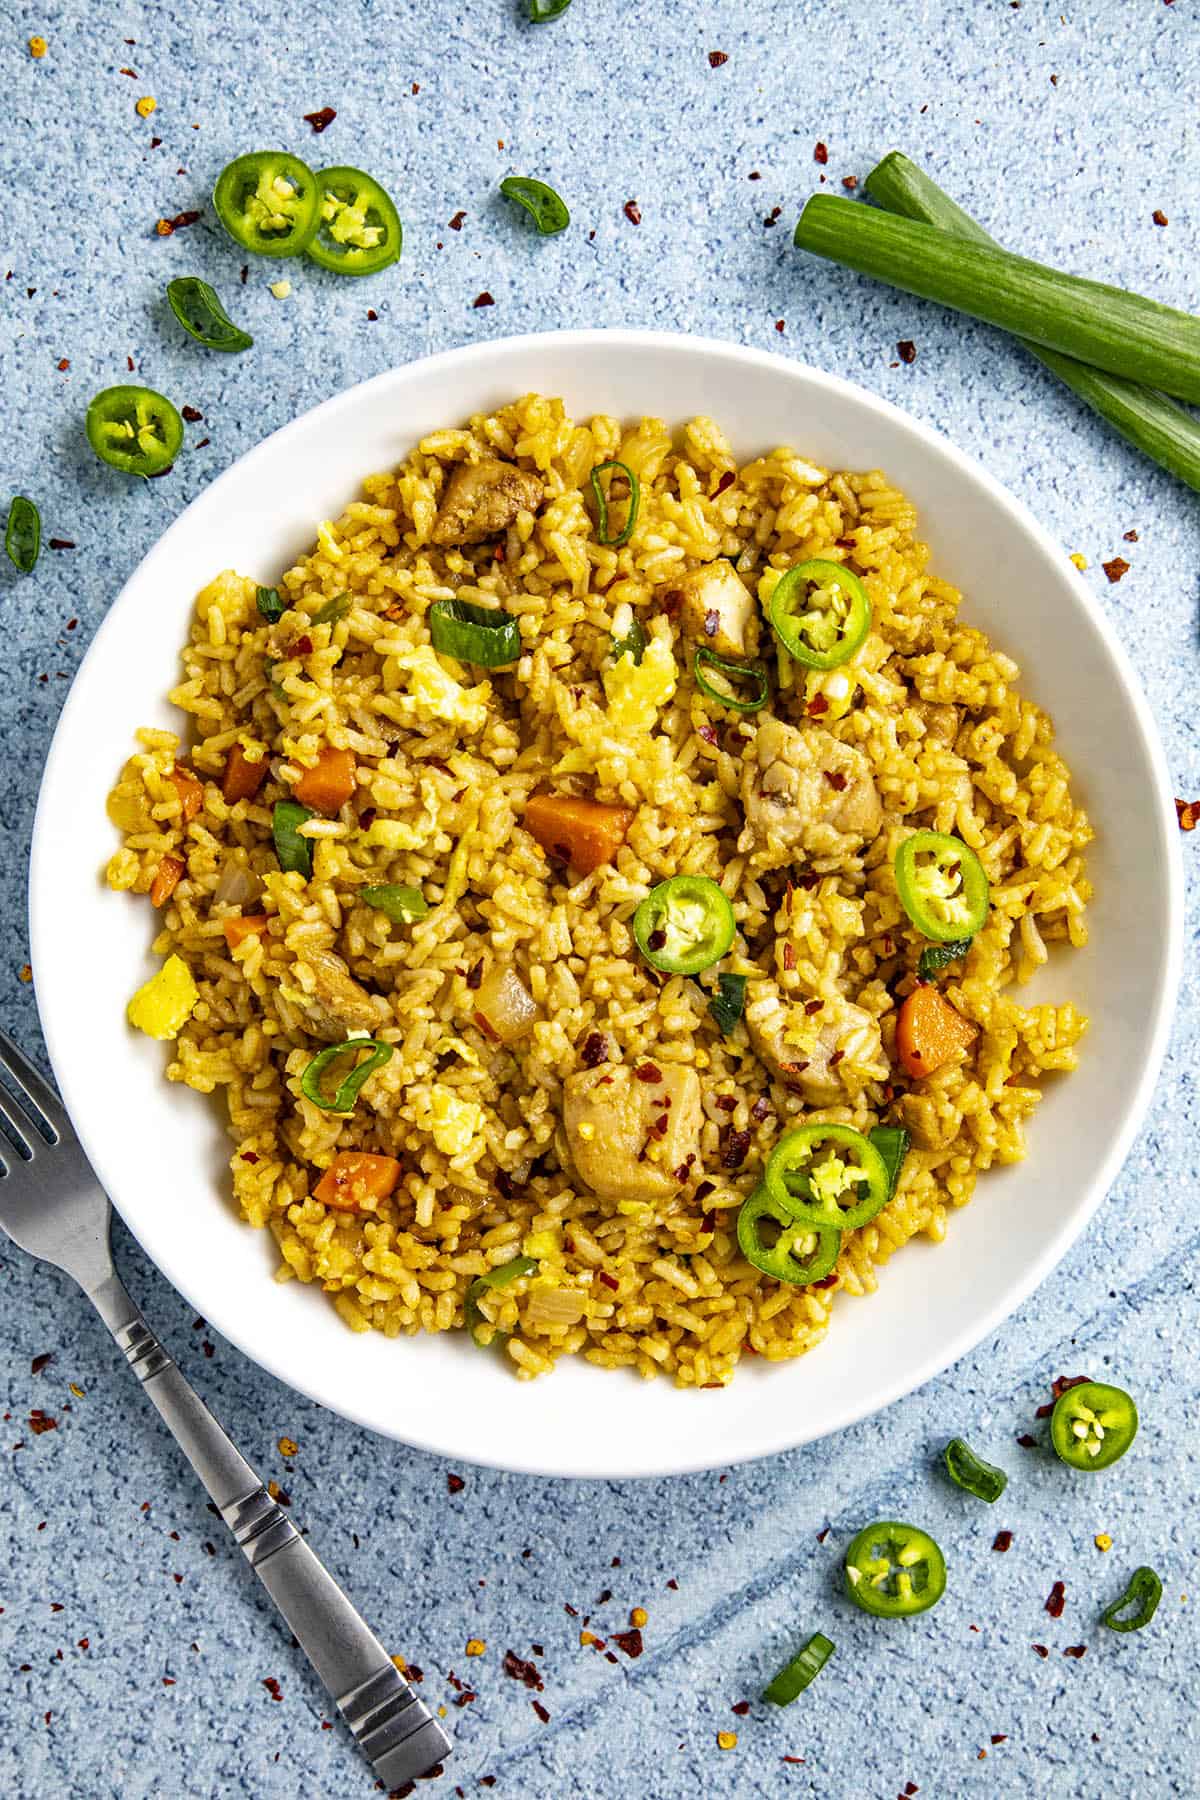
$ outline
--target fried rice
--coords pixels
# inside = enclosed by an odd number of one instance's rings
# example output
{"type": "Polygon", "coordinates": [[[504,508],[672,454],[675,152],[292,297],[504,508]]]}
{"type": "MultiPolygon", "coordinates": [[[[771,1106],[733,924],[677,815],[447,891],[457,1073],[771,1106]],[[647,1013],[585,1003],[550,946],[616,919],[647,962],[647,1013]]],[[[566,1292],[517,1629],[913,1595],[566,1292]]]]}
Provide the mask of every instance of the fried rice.
{"type": "Polygon", "coordinates": [[[173,702],[187,720],[181,735],[144,729],[108,803],[123,840],[106,871],[111,887],[159,901],[156,953],[181,959],[189,1009],[170,1045],[167,1078],[226,1099],[235,1204],[278,1245],[280,1278],[321,1285],[349,1328],[395,1335],[462,1328],[469,1288],[475,1333],[526,1378],[549,1371],[562,1353],[699,1388],[729,1383],[743,1353],[778,1361],[804,1354],[826,1335],[837,1292],[871,1294],[881,1265],[917,1234],[939,1241],[983,1170],[1018,1161],[1047,1076],[1074,1069],[1086,1021],[1069,1001],[1023,1005],[1015,990],[1059,947],[1084,944],[1089,830],[1044,712],[1019,692],[1017,665],[959,617],[960,595],[930,572],[912,504],[880,473],[828,472],[788,447],[740,463],[715,422],[571,420],[558,400],[533,396],[425,438],[398,470],[376,474],[276,584],[281,618],[262,616],[257,577],[224,571],[199,594],[173,702]],[[766,1276],[739,1252],[735,1221],[782,1132],[811,1120],[904,1125],[913,1140],[892,1198],[868,1225],[845,1234],[834,1272],[821,1285],[795,1286],[766,1276]],[[771,699],[756,714],[734,712],[696,686],[693,650],[727,622],[719,607],[694,616],[705,578],[733,569],[761,608],[783,569],[815,556],[847,565],[871,598],[872,628],[850,661],[831,671],[804,668],[775,645],[760,610],[740,634],[770,665],[771,699]],[[991,908],[967,955],[939,977],[943,996],[978,1030],[969,1052],[915,1081],[896,1057],[896,1019],[925,944],[901,906],[892,864],[898,845],[918,827],[956,834],[979,855],[991,884],[991,908]],[[710,1012],[711,980],[656,973],[634,944],[631,915],[655,883],[683,872],[712,878],[733,904],[738,936],[720,968],[747,977],[745,1016],[724,1036],[710,1012]],[[871,828],[844,817],[773,826],[754,811],[764,732],[813,747],[826,772],[850,759],[879,799],[871,828]],[[687,1085],[689,1118],[676,1111],[667,1166],[650,1130],[635,1167],[601,1125],[599,1151],[570,1119],[581,1080],[598,1099],[656,1079],[667,1100],[687,1085]],[[583,875],[522,825],[531,796],[552,791],[624,809],[628,829],[613,858],[583,875]],[[487,672],[433,653],[428,609],[448,599],[502,607],[520,623],[519,661],[487,672]],[[300,825],[313,872],[279,866],[272,807],[336,750],[353,792],[300,825]],[[362,1031],[392,1050],[342,1114],[304,1094],[300,1079],[319,1051],[362,1031]],[[590,472],[615,457],[638,478],[641,506],[626,544],[600,543],[590,472]],[[347,1151],[392,1159],[392,1186],[315,1189],[347,1151]],[[428,912],[397,923],[361,895],[382,883],[419,889],[428,912]],[[227,800],[233,755],[265,767],[257,792],[227,800]],[[521,1255],[531,1271],[501,1287],[471,1285],[521,1255]],[[645,654],[613,655],[639,623],[645,654]]]}

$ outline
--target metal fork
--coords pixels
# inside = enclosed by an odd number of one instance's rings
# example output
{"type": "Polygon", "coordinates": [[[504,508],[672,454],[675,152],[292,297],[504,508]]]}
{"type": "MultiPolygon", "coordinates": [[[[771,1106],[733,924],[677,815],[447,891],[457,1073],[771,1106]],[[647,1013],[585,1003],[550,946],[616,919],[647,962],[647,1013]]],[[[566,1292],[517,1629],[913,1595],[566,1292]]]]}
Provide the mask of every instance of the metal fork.
{"type": "Polygon", "coordinates": [[[387,1652],[181,1373],[144,1320],[114,1270],[110,1244],[111,1209],[57,1096],[20,1049],[0,1030],[0,1067],[12,1088],[0,1086],[0,1226],[17,1245],[70,1275],[93,1303],[147,1393],[204,1484],[250,1564],[281,1612],[381,1781],[390,1789],[434,1771],[451,1748],[445,1731],[399,1673],[387,1652]]]}

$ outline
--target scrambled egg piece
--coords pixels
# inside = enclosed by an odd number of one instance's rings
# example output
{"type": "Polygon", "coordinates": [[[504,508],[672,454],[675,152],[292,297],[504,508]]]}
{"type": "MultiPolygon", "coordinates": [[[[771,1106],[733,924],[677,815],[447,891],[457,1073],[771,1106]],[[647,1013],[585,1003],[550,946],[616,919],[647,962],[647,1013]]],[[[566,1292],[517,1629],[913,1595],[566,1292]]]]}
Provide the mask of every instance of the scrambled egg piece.
{"type": "Polygon", "coordinates": [[[469,1151],[474,1141],[482,1132],[484,1117],[481,1107],[473,1102],[460,1099],[451,1089],[435,1084],[430,1093],[431,1134],[438,1149],[450,1157],[462,1155],[469,1151]]]}
{"type": "Polygon", "coordinates": [[[645,732],[656,723],[659,710],[669,702],[675,692],[677,669],[670,648],[660,639],[652,637],[647,644],[639,666],[631,654],[625,654],[603,672],[609,724],[618,732],[645,732]]]}
{"type": "Polygon", "coordinates": [[[468,732],[480,731],[488,719],[487,702],[491,685],[485,682],[474,688],[465,688],[444,670],[434,650],[427,644],[389,659],[408,676],[407,692],[404,697],[415,718],[426,722],[441,721],[462,726],[468,732]]]}
{"type": "Polygon", "coordinates": [[[159,971],[137,991],[128,1004],[127,1015],[130,1023],[156,1040],[173,1040],[192,1012],[199,998],[199,994],[188,967],[179,956],[172,954],[159,971]]]}

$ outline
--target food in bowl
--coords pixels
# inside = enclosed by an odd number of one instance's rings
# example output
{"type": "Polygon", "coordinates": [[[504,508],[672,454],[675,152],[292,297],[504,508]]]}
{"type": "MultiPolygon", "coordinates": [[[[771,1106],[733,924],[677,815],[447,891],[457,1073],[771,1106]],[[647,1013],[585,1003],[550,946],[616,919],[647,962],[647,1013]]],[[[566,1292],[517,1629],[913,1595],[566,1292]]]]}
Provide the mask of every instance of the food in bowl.
{"type": "Polygon", "coordinates": [[[465,1328],[531,1378],[565,1353],[702,1388],[727,1384],[744,1353],[781,1361],[824,1337],[836,1292],[871,1293],[879,1264],[918,1233],[938,1240],[984,1170],[1024,1155],[1024,1128],[1049,1074],[1073,1069],[1086,1022],[1071,1002],[1021,1004],[1012,987],[1086,934],[1088,817],[1077,805],[1046,714],[1018,691],[1016,665],[958,616],[960,595],[929,572],[912,504],[879,473],[828,472],[786,447],[740,464],[716,423],[571,421],[558,400],[530,397],[425,438],[398,470],[378,474],[273,588],[228,570],[200,592],[174,702],[190,720],[186,736],[143,730],[108,804],[123,837],[108,882],[160,907],[163,966],[131,1003],[132,1022],[172,1043],[167,1077],[227,1097],[234,1195],[246,1220],[274,1234],[283,1277],[321,1284],[350,1328],[397,1334],[465,1328]]]}

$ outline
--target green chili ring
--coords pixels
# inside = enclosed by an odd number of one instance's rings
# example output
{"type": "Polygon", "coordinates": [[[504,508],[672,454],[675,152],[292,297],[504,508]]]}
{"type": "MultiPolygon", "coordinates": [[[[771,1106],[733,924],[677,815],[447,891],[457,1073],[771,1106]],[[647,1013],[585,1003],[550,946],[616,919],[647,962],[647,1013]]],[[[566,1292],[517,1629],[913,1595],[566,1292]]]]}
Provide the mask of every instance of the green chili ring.
{"type": "Polygon", "coordinates": [[[555,190],[545,183],[533,177],[508,177],[500,182],[500,194],[520,205],[530,214],[540,235],[554,235],[565,229],[570,221],[570,213],[565,203],[555,190]]]}
{"type": "Polygon", "coordinates": [[[768,1193],[800,1224],[810,1229],[854,1230],[870,1222],[888,1201],[891,1185],[888,1167],[879,1150],[860,1131],[837,1123],[815,1123],[790,1130],[778,1142],[767,1160],[763,1180],[768,1193]],[[842,1147],[852,1153],[857,1172],[844,1182],[841,1177],[850,1160],[836,1157],[823,1164],[814,1163],[814,1153],[826,1144],[842,1147]],[[850,1205],[842,1207],[840,1194],[859,1189],[850,1205]],[[828,1167],[832,1172],[827,1179],[821,1172],[828,1167]]]}
{"type": "Polygon", "coordinates": [[[478,1334],[481,1328],[489,1324],[478,1305],[479,1296],[486,1290],[500,1290],[517,1280],[536,1271],[538,1265],[536,1259],[520,1254],[503,1265],[499,1265],[471,1282],[464,1298],[464,1324],[478,1347],[485,1347],[478,1334]]]}
{"type": "Polygon", "coordinates": [[[794,660],[814,670],[831,670],[849,660],[865,640],[871,624],[871,604],[860,579],[844,566],[822,559],[813,559],[793,566],[784,573],[771,594],[768,617],[777,637],[794,660]],[[845,596],[845,617],[838,619],[834,602],[821,613],[800,612],[799,607],[807,605],[811,590],[845,596]],[[824,637],[828,628],[822,621],[827,620],[834,632],[834,642],[824,647],[805,639],[819,629],[824,637]]]}
{"type": "Polygon", "coordinates": [[[213,193],[214,210],[228,234],[242,248],[254,254],[272,257],[292,257],[306,250],[317,229],[322,192],[315,174],[301,159],[281,151],[261,151],[243,155],[226,166],[219,175],[213,193]]]}
{"type": "Polygon", "coordinates": [[[763,1691],[762,1699],[782,1707],[791,1703],[806,1689],[821,1671],[834,1652],[835,1646],[829,1638],[819,1632],[813,1634],[802,1648],[778,1673],[763,1691]]]}
{"type": "Polygon", "coordinates": [[[213,288],[199,277],[187,276],[174,279],[168,283],[166,291],[171,310],[186,332],[205,347],[219,352],[241,352],[253,346],[253,337],[236,326],[228,316],[213,288]]]}
{"type": "Polygon", "coordinates": [[[1161,1579],[1154,1570],[1145,1565],[1135,1570],[1122,1596],[1105,1609],[1101,1616],[1103,1624],[1113,1630],[1124,1633],[1141,1629],[1148,1625],[1154,1616],[1163,1591],[1161,1579]],[[1134,1609],[1131,1615],[1124,1618],[1120,1616],[1128,1606],[1134,1609]]]}
{"type": "Polygon", "coordinates": [[[307,881],[312,875],[312,841],[300,835],[299,827],[314,816],[312,810],[295,801],[276,801],[273,810],[272,830],[276,853],[281,869],[301,873],[307,881]]]}
{"type": "Polygon", "coordinates": [[[571,4],[571,0],[528,0],[528,17],[533,22],[547,22],[563,15],[571,4]]]}
{"type": "Polygon", "coordinates": [[[134,385],[123,384],[99,391],[89,403],[84,426],[89,444],[101,461],[123,472],[148,477],[163,474],[171,467],[183,441],[183,421],[173,404],[157,391],[134,385]]]}
{"type": "Polygon", "coordinates": [[[989,905],[989,882],[978,855],[958,837],[923,829],[906,838],[895,855],[894,871],[899,897],[910,922],[926,937],[941,945],[974,938],[985,922],[989,905]],[[933,879],[959,882],[947,895],[930,891],[933,879]],[[931,860],[927,865],[917,862],[923,855],[931,860]]]}
{"type": "Polygon", "coordinates": [[[427,622],[434,650],[460,661],[488,668],[506,667],[519,660],[522,650],[519,621],[503,609],[486,607],[462,600],[437,600],[429,609],[427,622]]]}
{"type": "Polygon", "coordinates": [[[824,1279],[834,1269],[841,1246],[841,1233],[837,1230],[812,1227],[796,1220],[789,1209],[772,1195],[765,1186],[760,1186],[745,1200],[738,1214],[737,1233],[739,1249],[746,1260],[763,1273],[790,1285],[805,1286],[824,1279]],[[779,1228],[775,1241],[767,1244],[762,1237],[763,1222],[769,1220],[779,1228]],[[796,1245],[813,1245],[797,1255],[796,1245]]]}
{"type": "Polygon", "coordinates": [[[10,504],[5,533],[5,550],[10,561],[19,573],[31,574],[39,558],[41,543],[41,522],[38,507],[25,496],[16,495],[10,504]]]}
{"type": "Polygon", "coordinates": [[[614,458],[593,467],[589,477],[597,509],[597,541],[603,546],[618,547],[628,542],[636,525],[640,504],[640,483],[636,474],[624,463],[614,458]],[[621,471],[631,486],[625,523],[619,532],[614,535],[609,534],[608,500],[598,477],[607,470],[621,471]]]}
{"type": "Polygon", "coordinates": [[[679,875],[658,884],[638,906],[631,925],[638,948],[652,967],[669,974],[696,975],[720,960],[730,948],[737,931],[732,905],[718,884],[707,877],[679,875]]]}
{"type": "Polygon", "coordinates": [[[1131,1396],[1122,1389],[1102,1383],[1085,1382],[1065,1390],[1055,1403],[1051,1418],[1051,1442],[1059,1458],[1071,1468],[1089,1472],[1109,1467],[1123,1456],[1133,1442],[1139,1423],[1136,1405],[1131,1396]]]}
{"type": "Polygon", "coordinates": [[[844,1563],[847,1593],[863,1611],[881,1618],[913,1617],[932,1608],[942,1596],[946,1582],[946,1564],[937,1542],[920,1529],[898,1521],[876,1521],[859,1532],[848,1547],[844,1563]]]}
{"type": "Polygon", "coordinates": [[[309,259],[330,272],[358,277],[374,274],[398,260],[402,251],[403,230],[396,206],[381,184],[363,171],[348,165],[320,170],[315,178],[319,196],[316,229],[305,247],[309,259]]]}
{"type": "Polygon", "coordinates": [[[326,1112],[347,1113],[353,1111],[359,1091],[371,1074],[389,1060],[394,1053],[392,1045],[378,1042],[365,1036],[350,1038],[341,1043],[327,1047],[311,1060],[301,1075],[301,1090],[304,1096],[326,1112]],[[373,1054],[344,1077],[331,1097],[321,1087],[321,1077],[330,1063],[339,1057],[361,1049],[370,1049],[373,1054]]]}
{"type": "Polygon", "coordinates": [[[955,1437],[945,1446],[944,1461],[948,1475],[955,1484],[975,1497],[991,1505],[1000,1498],[1007,1485],[1008,1477],[1004,1471],[980,1458],[963,1439],[955,1437]]]}
{"type": "Polygon", "coordinates": [[[694,654],[693,671],[697,687],[709,698],[730,709],[745,714],[755,713],[767,704],[770,693],[769,678],[763,665],[756,663],[740,663],[722,658],[706,646],[699,646],[694,654]],[[702,672],[703,667],[714,667],[731,680],[750,683],[754,690],[754,698],[743,700],[714,686],[702,672]]]}

